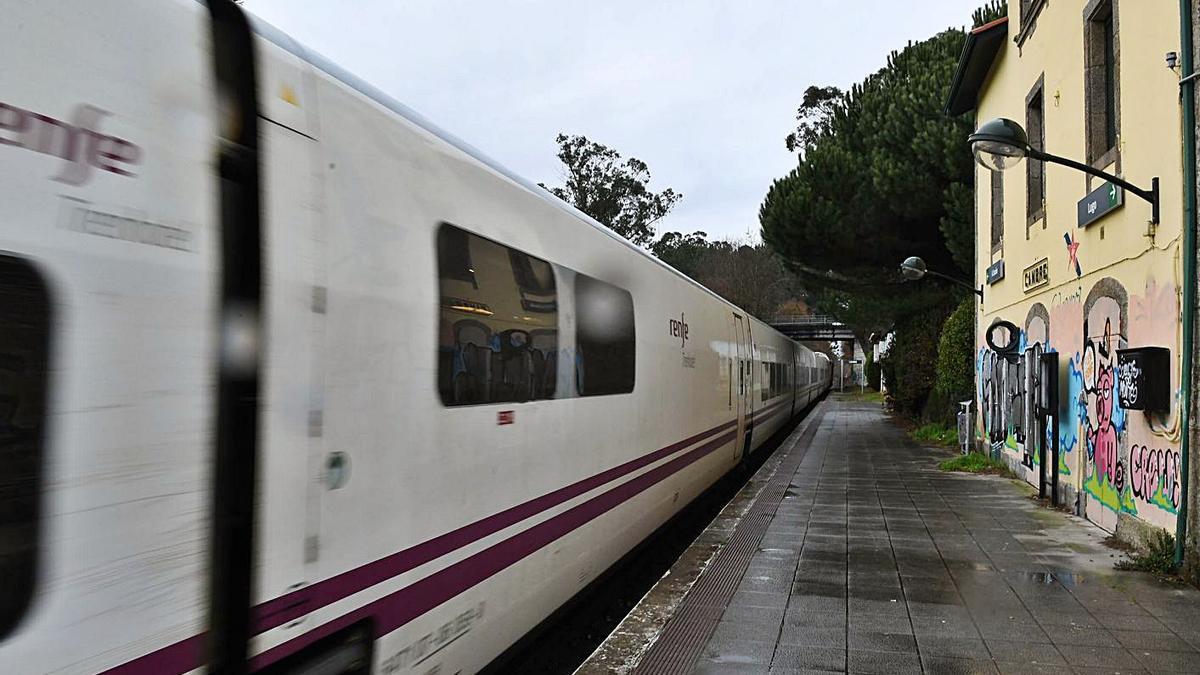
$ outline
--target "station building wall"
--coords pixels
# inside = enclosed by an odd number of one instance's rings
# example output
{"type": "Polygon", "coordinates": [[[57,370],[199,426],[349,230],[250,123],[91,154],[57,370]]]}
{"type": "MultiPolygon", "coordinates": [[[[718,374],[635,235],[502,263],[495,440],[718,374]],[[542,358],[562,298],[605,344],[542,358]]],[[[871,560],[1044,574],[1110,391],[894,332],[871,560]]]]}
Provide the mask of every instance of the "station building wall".
{"type": "Polygon", "coordinates": [[[1176,3],[1132,0],[1011,2],[1009,33],[978,96],[977,122],[1005,116],[1026,125],[1048,152],[1090,163],[1145,188],[1155,176],[1161,178],[1161,223],[1150,224],[1150,205],[1128,192],[1122,206],[1085,227],[1078,226],[1078,202],[1104,182],[1070,168],[1047,163],[1041,189],[1030,179],[1026,161],[994,180],[991,171],[976,165],[976,278],[985,293],[977,315],[976,444],[1005,462],[1035,486],[1041,474],[1038,429],[1031,411],[1036,402],[1023,366],[1002,360],[984,343],[987,330],[998,320],[1016,326],[1019,352],[1039,351],[1059,354],[1058,463],[1060,502],[1117,535],[1139,544],[1151,526],[1174,532],[1182,494],[1180,469],[1181,333],[1182,139],[1178,73],[1165,65],[1164,53],[1179,50],[1179,11],[1176,3]],[[1169,349],[1169,409],[1153,413],[1123,409],[1119,402],[1117,350],[1153,346],[1169,349]],[[1115,101],[1104,97],[1104,57],[1115,57],[1115,101]],[[1097,135],[1110,118],[1115,126],[1115,142],[1109,152],[1097,153],[1097,135]],[[1102,50],[1105,11],[1112,15],[1112,45],[1097,56],[1097,29],[1102,50]],[[988,268],[1003,261],[1004,277],[988,284],[988,268]],[[1037,13],[1035,23],[1020,15],[1023,8],[1037,13]]]}

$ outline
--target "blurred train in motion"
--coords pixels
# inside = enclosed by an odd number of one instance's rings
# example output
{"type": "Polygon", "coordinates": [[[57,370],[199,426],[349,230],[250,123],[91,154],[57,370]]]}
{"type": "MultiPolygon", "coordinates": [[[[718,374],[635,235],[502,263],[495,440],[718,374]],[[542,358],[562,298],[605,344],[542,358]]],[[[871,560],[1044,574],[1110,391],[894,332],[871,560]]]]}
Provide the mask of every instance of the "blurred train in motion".
{"type": "Polygon", "coordinates": [[[486,667],[727,472],[830,387],[829,360],[791,341],[528,182],[513,175],[381,93],[222,0],[4,1],[0,38],[0,443],[0,673],[180,673],[201,669],[293,672],[466,673],[486,667]]]}

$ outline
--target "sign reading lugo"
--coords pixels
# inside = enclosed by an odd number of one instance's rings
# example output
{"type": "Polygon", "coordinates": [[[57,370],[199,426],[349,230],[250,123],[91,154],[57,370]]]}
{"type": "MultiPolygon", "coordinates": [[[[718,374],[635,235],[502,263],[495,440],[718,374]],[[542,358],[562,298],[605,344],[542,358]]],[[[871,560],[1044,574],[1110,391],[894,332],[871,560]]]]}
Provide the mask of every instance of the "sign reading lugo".
{"type": "Polygon", "coordinates": [[[1084,227],[1100,219],[1114,210],[1124,205],[1124,189],[1110,182],[1105,182],[1077,203],[1078,221],[1078,227],[1084,227]]]}
{"type": "Polygon", "coordinates": [[[1045,285],[1049,283],[1049,271],[1048,258],[1044,258],[1025,269],[1023,275],[1023,286],[1025,293],[1045,285]]]}

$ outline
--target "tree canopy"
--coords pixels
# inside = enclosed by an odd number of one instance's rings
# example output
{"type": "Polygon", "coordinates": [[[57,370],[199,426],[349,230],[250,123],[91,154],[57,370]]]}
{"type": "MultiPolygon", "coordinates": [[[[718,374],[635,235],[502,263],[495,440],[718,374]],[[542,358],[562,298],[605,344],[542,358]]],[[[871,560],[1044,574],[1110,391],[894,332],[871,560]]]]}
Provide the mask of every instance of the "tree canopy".
{"type": "MultiPolygon", "coordinates": [[[[910,254],[923,257],[931,269],[964,276],[972,274],[974,238],[971,155],[965,143],[972,121],[945,117],[941,112],[964,39],[963,31],[950,30],[891,54],[885,67],[842,95],[832,88],[810,88],[800,109],[800,127],[787,141],[801,153],[797,168],[773,184],[759,212],[765,240],[775,248],[814,296],[812,304],[847,321],[872,321],[883,324],[955,292],[934,282],[903,285],[897,265],[910,254]]],[[[858,326],[865,330],[882,326],[858,326]]]]}
{"type": "Polygon", "coordinates": [[[669,187],[657,193],[648,189],[650,174],[645,163],[635,158],[623,159],[618,152],[584,137],[560,134],[556,138],[559,148],[558,156],[566,168],[565,186],[547,189],[638,245],[645,246],[654,255],[683,273],[754,315],[764,318],[772,316],[781,304],[796,297],[798,290],[795,279],[775,253],[764,244],[752,244],[736,240],[709,240],[705,232],[682,233],[672,230],[655,239],[654,223],[666,215],[682,196],[669,187]]]}
{"type": "MultiPolygon", "coordinates": [[[[814,309],[836,316],[859,332],[896,328],[898,344],[934,344],[944,320],[965,291],[932,278],[905,284],[898,268],[901,261],[914,255],[924,258],[930,269],[969,279],[974,273],[974,170],[966,139],[973,129],[973,119],[948,117],[942,112],[967,33],[950,29],[891,54],[884,67],[844,93],[833,87],[808,87],[797,112],[797,129],[784,140],[787,148],[799,154],[796,168],[772,185],[759,212],[764,238],[798,276],[814,309]],[[934,326],[931,337],[918,333],[921,326],[934,326]]],[[[933,377],[932,361],[927,357],[904,377],[920,385],[907,393],[915,404],[927,396],[933,377]]],[[[1008,14],[1004,1],[993,0],[974,14],[975,26],[1008,14]]]]}
{"type": "Polygon", "coordinates": [[[757,317],[768,320],[780,311],[780,307],[795,299],[800,292],[794,275],[789,272],[774,251],[764,244],[755,244],[734,239],[709,241],[705,232],[685,234],[669,231],[649,247],[653,254],[724,298],[757,317]]]}
{"type": "Polygon", "coordinates": [[[541,186],[639,246],[646,246],[654,239],[654,223],[666,215],[683,196],[670,188],[655,193],[647,187],[652,177],[646,163],[633,157],[624,160],[615,150],[580,135],[559,134],[556,139],[559,149],[557,155],[565,167],[565,185],[558,187],[541,186]]]}
{"type": "Polygon", "coordinates": [[[689,277],[696,279],[714,249],[723,246],[725,242],[710,242],[705,232],[699,231],[694,233],[667,232],[659,239],[650,245],[650,251],[657,257],[689,277]]]}

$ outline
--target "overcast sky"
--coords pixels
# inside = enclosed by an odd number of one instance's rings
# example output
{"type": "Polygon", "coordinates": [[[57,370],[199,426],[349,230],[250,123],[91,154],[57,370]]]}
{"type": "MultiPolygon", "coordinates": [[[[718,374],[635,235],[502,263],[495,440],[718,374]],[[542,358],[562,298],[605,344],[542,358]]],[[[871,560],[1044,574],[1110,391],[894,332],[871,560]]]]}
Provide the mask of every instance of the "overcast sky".
{"type": "Polygon", "coordinates": [[[952,26],[969,25],[971,12],[983,0],[763,0],[717,1],[589,0],[246,0],[244,7],[383,90],[518,173],[536,182],[559,184],[562,173],[553,137],[559,132],[582,135],[649,163],[652,189],[673,188],[685,197],[658,226],[659,232],[703,230],[715,237],[758,235],[758,208],[772,181],[786,174],[797,160],[783,147],[803,91],[809,84],[847,86],[883,66],[888,52],[952,26]]]}

